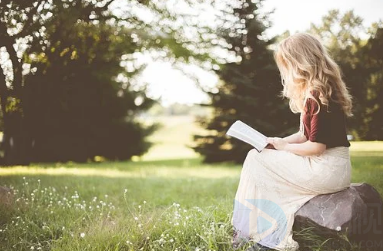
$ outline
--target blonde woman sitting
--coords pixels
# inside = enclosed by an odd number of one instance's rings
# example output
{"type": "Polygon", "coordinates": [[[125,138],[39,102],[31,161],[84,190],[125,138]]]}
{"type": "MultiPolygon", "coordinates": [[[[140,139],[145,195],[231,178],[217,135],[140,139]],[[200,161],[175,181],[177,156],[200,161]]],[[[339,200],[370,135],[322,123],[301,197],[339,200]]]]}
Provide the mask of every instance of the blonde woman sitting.
{"type": "Polygon", "coordinates": [[[295,113],[300,113],[300,127],[299,132],[284,138],[268,138],[268,143],[276,149],[266,149],[259,153],[255,149],[249,152],[244,162],[237,192],[236,192],[232,222],[234,229],[234,247],[245,241],[255,241],[259,247],[265,247],[278,250],[298,250],[298,243],[292,239],[292,229],[295,212],[306,202],[317,195],[336,192],[348,188],[350,183],[351,166],[349,152],[350,143],[347,139],[345,122],[347,116],[351,116],[352,101],[345,84],[342,80],[338,65],[331,59],[326,50],[319,40],[312,35],[303,33],[290,36],[279,43],[275,52],[275,59],[281,74],[283,86],[283,95],[289,99],[291,111],[295,113]]]}

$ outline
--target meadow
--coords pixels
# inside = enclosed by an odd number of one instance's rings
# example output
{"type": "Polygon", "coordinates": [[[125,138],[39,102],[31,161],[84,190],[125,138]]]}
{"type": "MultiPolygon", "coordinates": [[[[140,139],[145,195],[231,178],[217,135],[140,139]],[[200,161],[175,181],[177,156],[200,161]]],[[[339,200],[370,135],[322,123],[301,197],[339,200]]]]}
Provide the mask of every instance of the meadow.
{"type": "MultiPolygon", "coordinates": [[[[210,165],[201,163],[201,158],[193,154],[185,145],[190,144],[190,124],[186,118],[172,124],[173,130],[163,127],[152,140],[161,142],[154,148],[156,152],[150,152],[145,156],[131,162],[106,162],[81,164],[71,163],[34,164],[27,167],[21,166],[0,168],[0,185],[12,188],[14,192],[14,202],[10,205],[2,205],[0,209],[0,250],[153,250],[232,250],[231,243],[232,235],[230,221],[235,192],[238,184],[241,166],[229,163],[210,165]],[[184,136],[159,139],[166,131],[184,136]],[[158,156],[168,156],[159,160],[158,156]]],[[[383,142],[352,142],[352,182],[369,182],[383,195],[383,142]]],[[[311,250],[322,250],[327,241],[316,237],[311,250]]],[[[359,250],[354,246],[347,246],[339,250],[359,250]]],[[[241,250],[247,250],[245,245],[241,250]]]]}

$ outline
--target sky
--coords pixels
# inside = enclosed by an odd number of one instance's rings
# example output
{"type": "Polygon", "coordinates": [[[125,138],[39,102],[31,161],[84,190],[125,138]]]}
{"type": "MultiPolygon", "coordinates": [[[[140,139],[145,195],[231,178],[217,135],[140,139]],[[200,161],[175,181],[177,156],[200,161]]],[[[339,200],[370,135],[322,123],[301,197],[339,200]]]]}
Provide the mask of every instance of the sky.
{"type": "MultiPolygon", "coordinates": [[[[353,9],[355,14],[363,18],[365,26],[370,26],[371,23],[383,20],[383,0],[320,0],[264,0],[264,10],[270,10],[275,9],[274,13],[269,17],[273,25],[267,32],[268,36],[280,34],[287,30],[293,33],[300,31],[304,31],[309,28],[311,23],[321,23],[321,18],[325,15],[332,9],[338,9],[343,13],[349,10],[353,9]]],[[[170,63],[156,62],[151,62],[143,73],[142,80],[149,84],[149,90],[148,95],[154,98],[161,98],[161,103],[166,106],[172,103],[178,103],[191,104],[195,103],[208,102],[208,98],[206,94],[196,86],[195,82],[184,75],[180,71],[173,69],[170,63]]],[[[199,79],[201,83],[212,87],[219,79],[212,73],[195,69],[195,74],[199,79]]]]}

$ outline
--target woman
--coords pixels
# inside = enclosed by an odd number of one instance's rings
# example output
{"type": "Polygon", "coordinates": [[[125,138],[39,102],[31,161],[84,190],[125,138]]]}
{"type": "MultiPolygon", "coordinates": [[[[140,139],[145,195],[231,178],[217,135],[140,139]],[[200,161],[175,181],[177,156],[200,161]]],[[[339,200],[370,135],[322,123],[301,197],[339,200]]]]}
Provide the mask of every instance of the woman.
{"type": "Polygon", "coordinates": [[[345,121],[346,117],[351,115],[352,101],[345,84],[342,80],[338,65],[331,59],[321,42],[315,37],[309,34],[303,33],[290,36],[279,43],[274,55],[281,74],[283,89],[283,95],[289,99],[290,109],[295,113],[300,113],[300,128],[298,132],[285,138],[267,138],[268,142],[274,149],[265,149],[260,153],[255,150],[249,152],[244,162],[238,188],[235,199],[232,222],[234,229],[234,243],[235,247],[249,240],[259,243],[257,245],[279,250],[298,250],[298,244],[292,239],[292,229],[295,212],[306,202],[317,195],[336,192],[349,187],[350,183],[351,166],[349,152],[349,143],[347,139],[345,121]]]}

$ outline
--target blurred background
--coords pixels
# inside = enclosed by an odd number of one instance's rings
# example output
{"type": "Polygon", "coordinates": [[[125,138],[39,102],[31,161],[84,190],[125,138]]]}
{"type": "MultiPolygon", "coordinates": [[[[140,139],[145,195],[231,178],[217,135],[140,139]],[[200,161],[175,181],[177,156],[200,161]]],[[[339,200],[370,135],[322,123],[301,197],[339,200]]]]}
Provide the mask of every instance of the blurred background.
{"type": "Polygon", "coordinates": [[[249,146],[225,136],[227,129],[235,120],[240,119],[268,136],[283,136],[298,131],[299,118],[290,112],[286,101],[280,98],[281,85],[279,73],[273,58],[273,48],[278,41],[296,32],[308,32],[319,36],[343,71],[344,79],[354,98],[354,116],[348,120],[349,133],[355,141],[383,140],[383,0],[304,1],[300,0],[279,1],[275,0],[230,0],[204,1],[192,0],[144,1],[108,0],[42,0],[18,1],[0,0],[0,142],[0,165],[27,165],[38,162],[97,162],[108,161],[200,158],[206,162],[242,161],[249,146]]]}

